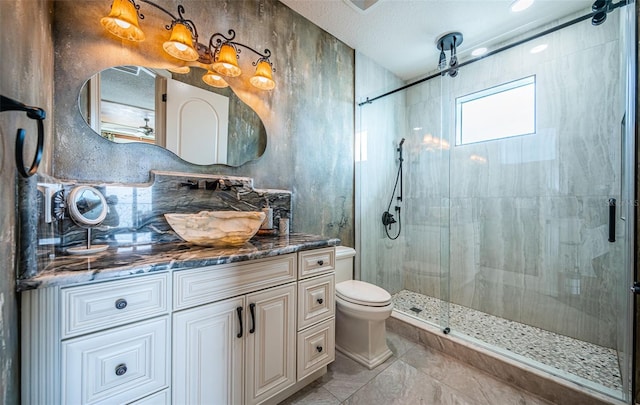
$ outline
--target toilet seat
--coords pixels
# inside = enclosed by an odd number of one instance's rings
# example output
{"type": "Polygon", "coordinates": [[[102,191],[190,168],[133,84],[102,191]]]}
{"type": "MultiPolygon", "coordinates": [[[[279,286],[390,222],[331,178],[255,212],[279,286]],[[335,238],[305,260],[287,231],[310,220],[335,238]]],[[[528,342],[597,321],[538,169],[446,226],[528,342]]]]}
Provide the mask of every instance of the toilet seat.
{"type": "Polygon", "coordinates": [[[348,302],[359,305],[373,307],[383,307],[389,305],[391,302],[391,295],[385,290],[379,287],[369,283],[357,280],[346,280],[335,285],[336,292],[336,296],[348,302]]]}

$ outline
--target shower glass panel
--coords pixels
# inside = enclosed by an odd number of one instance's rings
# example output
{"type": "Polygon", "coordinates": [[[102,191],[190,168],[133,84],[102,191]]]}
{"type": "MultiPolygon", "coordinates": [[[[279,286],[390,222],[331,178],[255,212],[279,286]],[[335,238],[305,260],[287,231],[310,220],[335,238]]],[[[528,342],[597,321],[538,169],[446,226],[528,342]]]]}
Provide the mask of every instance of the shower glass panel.
{"type": "MultiPolygon", "coordinates": [[[[610,11],[604,24],[593,26],[590,18],[465,65],[468,55],[457,51],[462,62],[456,77],[440,75],[356,108],[360,158],[356,163],[357,243],[361,279],[382,286],[393,295],[396,317],[430,324],[493,351],[618,399],[630,402],[631,312],[629,288],[632,279],[634,138],[635,110],[633,97],[634,71],[635,13],[632,5],[610,11]],[[534,133],[472,143],[456,143],[456,102],[472,94],[522,80],[533,82],[535,98],[534,133]],[[401,225],[398,239],[387,239],[380,219],[391,196],[398,165],[397,144],[404,137],[404,193],[398,214],[401,224],[391,224],[393,232],[401,225]],[[617,202],[611,222],[610,200],[617,202]]],[[[360,54],[356,54],[356,100],[363,101],[406,84],[360,54]]],[[[558,20],[558,24],[589,13],[590,8],[558,20]]],[[[548,25],[518,39],[549,29],[548,25]]],[[[516,119],[514,113],[500,117],[505,120],[516,119]]]]}
{"type": "MultiPolygon", "coordinates": [[[[439,81],[431,82],[359,107],[356,111],[356,245],[361,279],[382,287],[394,296],[394,304],[407,316],[428,321],[444,329],[448,324],[448,310],[449,210],[448,141],[441,138],[441,90],[439,81]],[[398,146],[402,138],[406,139],[403,146],[403,189],[402,202],[397,199],[398,193],[393,194],[399,166],[398,146]],[[385,229],[382,223],[382,215],[389,208],[396,221],[385,229]],[[398,239],[393,240],[389,238],[399,233],[398,239]]],[[[360,100],[404,84],[361,54],[356,54],[357,80],[361,84],[356,97],[360,100]]]]}

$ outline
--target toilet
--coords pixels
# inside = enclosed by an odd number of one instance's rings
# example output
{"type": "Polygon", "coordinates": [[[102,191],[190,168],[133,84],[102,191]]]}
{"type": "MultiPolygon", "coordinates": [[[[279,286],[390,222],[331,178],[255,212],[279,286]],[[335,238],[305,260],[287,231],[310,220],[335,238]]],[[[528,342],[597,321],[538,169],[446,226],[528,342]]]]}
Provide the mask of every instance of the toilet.
{"type": "Polygon", "coordinates": [[[370,369],[374,368],[389,358],[392,354],[387,345],[386,338],[385,320],[390,316],[393,308],[391,301],[391,295],[385,290],[372,284],[352,279],[353,262],[356,251],[350,247],[337,246],[336,251],[336,268],[335,272],[336,282],[335,288],[336,294],[336,349],[357,362],[366,366],[370,369]]]}

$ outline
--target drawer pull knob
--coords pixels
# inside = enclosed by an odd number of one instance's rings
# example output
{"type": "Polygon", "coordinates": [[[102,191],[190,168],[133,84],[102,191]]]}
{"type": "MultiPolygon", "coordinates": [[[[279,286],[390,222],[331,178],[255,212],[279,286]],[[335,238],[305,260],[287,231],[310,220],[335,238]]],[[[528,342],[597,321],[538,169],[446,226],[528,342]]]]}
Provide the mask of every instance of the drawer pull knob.
{"type": "Polygon", "coordinates": [[[127,371],[127,369],[126,364],[119,364],[115,369],[115,373],[117,376],[121,376],[125,374],[127,371]]]}
{"type": "Polygon", "coordinates": [[[121,299],[116,300],[115,305],[115,307],[119,310],[126,308],[126,307],[128,304],[126,300],[121,298],[121,299]]]}
{"type": "Polygon", "coordinates": [[[317,301],[318,304],[323,304],[324,300],[322,298],[318,298],[317,301]]]}
{"type": "Polygon", "coordinates": [[[320,354],[323,350],[323,347],[321,346],[317,346],[316,349],[320,354]]]}
{"type": "Polygon", "coordinates": [[[324,263],[324,261],[322,260],[318,260],[317,263],[318,265],[322,266],[324,263]]]}

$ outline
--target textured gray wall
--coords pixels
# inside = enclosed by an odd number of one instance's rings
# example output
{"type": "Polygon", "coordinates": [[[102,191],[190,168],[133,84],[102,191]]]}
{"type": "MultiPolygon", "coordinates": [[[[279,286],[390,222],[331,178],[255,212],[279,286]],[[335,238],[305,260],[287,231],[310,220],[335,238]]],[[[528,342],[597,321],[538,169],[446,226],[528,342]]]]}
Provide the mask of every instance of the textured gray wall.
{"type": "MultiPolygon", "coordinates": [[[[19,185],[21,192],[35,188],[35,178],[25,181],[17,179],[13,153],[17,127],[26,128],[29,140],[25,160],[30,161],[34,145],[36,126],[24,113],[12,112],[2,112],[0,116],[0,266],[2,273],[0,280],[0,404],[19,404],[19,351],[18,306],[15,287],[16,262],[18,253],[26,249],[18,244],[18,226],[20,221],[17,213],[16,194],[19,185]]],[[[0,94],[30,105],[37,105],[51,113],[53,85],[53,60],[51,22],[51,4],[43,0],[19,0],[15,1],[0,1],[0,26],[2,30],[0,37],[0,94]]],[[[45,173],[48,169],[51,148],[47,147],[40,173],[45,173]]],[[[45,123],[45,131],[47,135],[47,145],[51,145],[51,114],[45,123]]]]}
{"type": "MultiPolygon", "coordinates": [[[[147,37],[146,41],[134,44],[114,39],[99,25],[99,19],[108,13],[110,1],[56,2],[54,12],[55,72],[55,111],[56,139],[53,173],[56,177],[94,181],[145,182],[151,169],[203,173],[239,175],[253,177],[257,188],[287,189],[293,191],[294,231],[341,238],[344,244],[354,246],[353,201],[354,51],[276,0],[216,1],[182,1],[186,10],[185,17],[194,20],[202,37],[233,28],[237,34],[237,40],[258,49],[272,49],[277,88],[271,92],[256,91],[248,82],[248,74],[230,82],[238,96],[253,108],[263,120],[269,136],[265,153],[259,160],[237,168],[221,166],[199,166],[186,163],[167,151],[151,145],[118,145],[100,138],[87,127],[78,112],[77,96],[85,79],[108,66],[134,64],[152,67],[170,67],[170,60],[162,54],[161,44],[169,35],[162,27],[169,21],[149,5],[141,4],[146,19],[141,23],[147,37]]],[[[245,72],[253,71],[247,50],[241,54],[240,64],[245,72]]],[[[172,11],[176,9],[178,1],[162,0],[163,6],[172,11]]]]}

